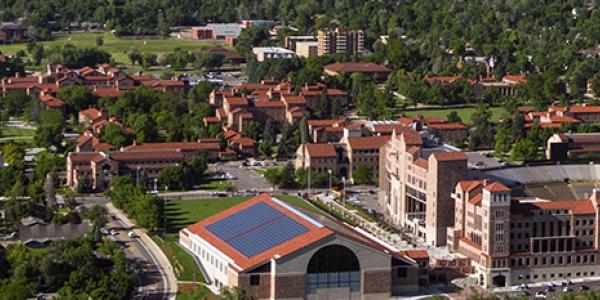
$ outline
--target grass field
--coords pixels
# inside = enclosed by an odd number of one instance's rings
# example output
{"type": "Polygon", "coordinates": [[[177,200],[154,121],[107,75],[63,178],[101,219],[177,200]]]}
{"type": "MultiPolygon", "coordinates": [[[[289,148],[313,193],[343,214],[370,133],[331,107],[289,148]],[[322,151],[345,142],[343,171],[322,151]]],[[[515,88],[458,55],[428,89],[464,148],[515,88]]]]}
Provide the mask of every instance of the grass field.
{"type": "MultiPolygon", "coordinates": [[[[464,124],[472,124],[472,115],[475,111],[475,108],[469,107],[467,108],[458,108],[436,109],[424,109],[405,111],[403,113],[404,115],[412,117],[419,115],[434,117],[442,117],[446,118],[449,113],[455,110],[461,118],[464,124]]],[[[492,121],[497,122],[504,111],[503,107],[491,107],[490,110],[492,114],[492,121]]]]}
{"type": "Polygon", "coordinates": [[[12,143],[22,144],[28,146],[33,143],[33,137],[35,133],[35,130],[27,129],[14,128],[4,127],[0,127],[0,144],[4,144],[14,142],[12,143]]]}
{"type": "Polygon", "coordinates": [[[211,180],[201,184],[200,188],[205,190],[218,191],[225,191],[233,187],[233,185],[231,181],[227,180],[211,180]]]}
{"type": "MultiPolygon", "coordinates": [[[[53,46],[63,46],[66,44],[71,44],[78,47],[92,47],[96,48],[96,36],[100,35],[104,37],[104,44],[98,48],[103,50],[109,52],[117,63],[130,63],[126,53],[131,47],[136,47],[140,52],[144,53],[148,52],[160,55],[166,52],[170,52],[179,47],[188,51],[193,51],[214,46],[216,42],[210,41],[180,40],[172,38],[165,40],[137,40],[121,39],[108,32],[103,33],[93,32],[77,32],[67,36],[59,37],[54,40],[39,42],[43,44],[46,50],[53,46]]],[[[26,50],[26,43],[18,43],[10,45],[0,45],[0,51],[4,54],[14,54],[21,49],[26,50]]]]}
{"type": "MultiPolygon", "coordinates": [[[[169,259],[174,268],[179,271],[176,274],[178,279],[184,281],[191,281],[195,275],[196,281],[204,281],[201,272],[192,257],[177,244],[179,230],[189,225],[199,221],[245,201],[250,197],[231,197],[229,198],[217,198],[194,200],[188,200],[172,201],[168,202],[166,210],[167,222],[167,232],[162,235],[162,239],[155,236],[153,238],[169,259]]],[[[326,214],[302,199],[295,196],[287,195],[278,195],[277,198],[295,206],[303,208],[316,213],[326,214]]],[[[204,293],[201,291],[195,291],[192,293],[204,293]]],[[[181,299],[193,299],[191,298],[186,298],[182,297],[181,299]]]]}

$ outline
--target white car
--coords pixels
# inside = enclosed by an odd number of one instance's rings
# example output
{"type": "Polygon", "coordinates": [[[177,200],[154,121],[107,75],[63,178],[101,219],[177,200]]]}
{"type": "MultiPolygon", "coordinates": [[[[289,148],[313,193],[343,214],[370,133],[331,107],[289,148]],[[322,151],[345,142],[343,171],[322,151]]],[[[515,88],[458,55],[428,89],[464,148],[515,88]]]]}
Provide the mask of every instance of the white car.
{"type": "Polygon", "coordinates": [[[538,292],[535,294],[535,298],[540,298],[545,299],[548,297],[542,292],[538,292]]]}
{"type": "Polygon", "coordinates": [[[564,287],[562,291],[565,293],[570,292],[574,291],[573,290],[571,287],[567,286],[565,287],[564,287]]]}
{"type": "Polygon", "coordinates": [[[118,234],[118,231],[115,229],[111,229],[110,231],[110,235],[114,236],[118,234]]]}
{"type": "Polygon", "coordinates": [[[138,237],[136,233],[132,231],[129,231],[127,235],[128,235],[128,237],[132,238],[136,238],[138,237]]]}

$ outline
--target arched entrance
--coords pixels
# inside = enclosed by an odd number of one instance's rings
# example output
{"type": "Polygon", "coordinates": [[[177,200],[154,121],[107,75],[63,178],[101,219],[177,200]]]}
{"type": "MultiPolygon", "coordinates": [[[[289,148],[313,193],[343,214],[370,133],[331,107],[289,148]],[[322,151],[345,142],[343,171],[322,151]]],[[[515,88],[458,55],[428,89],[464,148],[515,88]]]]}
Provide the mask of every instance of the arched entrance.
{"type": "Polygon", "coordinates": [[[360,265],[358,259],[354,253],[346,247],[339,245],[330,245],[322,248],[313,255],[310,260],[307,268],[306,285],[308,294],[315,294],[317,289],[326,288],[342,288],[347,287],[352,292],[360,291],[360,265]]]}
{"type": "Polygon", "coordinates": [[[492,282],[495,288],[496,287],[505,287],[506,283],[506,277],[503,275],[497,275],[492,278],[492,282]]]}

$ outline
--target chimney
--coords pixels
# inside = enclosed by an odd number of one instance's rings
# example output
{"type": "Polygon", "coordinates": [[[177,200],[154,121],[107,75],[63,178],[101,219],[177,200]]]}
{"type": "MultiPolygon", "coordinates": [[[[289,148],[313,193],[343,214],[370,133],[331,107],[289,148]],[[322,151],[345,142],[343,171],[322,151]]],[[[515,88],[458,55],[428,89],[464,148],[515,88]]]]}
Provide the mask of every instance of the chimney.
{"type": "Polygon", "coordinates": [[[482,182],[484,187],[488,185],[488,179],[483,179],[483,181],[482,182]]]}

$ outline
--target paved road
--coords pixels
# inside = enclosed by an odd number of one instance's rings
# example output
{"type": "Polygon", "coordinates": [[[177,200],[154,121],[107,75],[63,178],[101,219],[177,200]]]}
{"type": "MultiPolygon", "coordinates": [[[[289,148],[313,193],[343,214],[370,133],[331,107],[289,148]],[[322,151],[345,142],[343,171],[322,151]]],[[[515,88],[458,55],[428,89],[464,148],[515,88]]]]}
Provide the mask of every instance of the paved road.
{"type": "Polygon", "coordinates": [[[78,199],[83,201],[82,205],[88,206],[93,205],[102,205],[106,207],[109,213],[109,223],[105,226],[110,229],[115,229],[117,232],[113,239],[124,245],[126,256],[134,262],[139,273],[139,285],[136,291],[136,299],[158,299],[156,300],[174,299],[177,292],[177,281],[169,261],[158,247],[145,232],[140,229],[119,210],[114,207],[107,199],[100,197],[89,196],[78,199]],[[126,234],[130,231],[134,231],[137,237],[131,238],[126,234]]]}
{"type": "Polygon", "coordinates": [[[232,164],[230,163],[214,167],[220,169],[224,172],[231,174],[235,178],[233,182],[238,191],[252,190],[253,189],[264,191],[272,188],[272,185],[265,180],[260,174],[249,168],[245,167],[240,168],[240,164],[239,162],[236,164],[232,164]]]}

